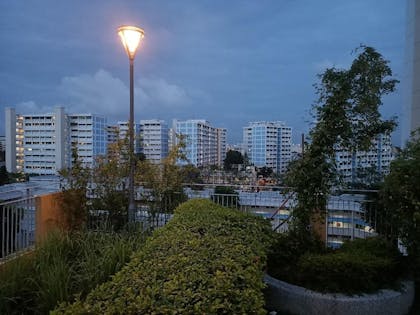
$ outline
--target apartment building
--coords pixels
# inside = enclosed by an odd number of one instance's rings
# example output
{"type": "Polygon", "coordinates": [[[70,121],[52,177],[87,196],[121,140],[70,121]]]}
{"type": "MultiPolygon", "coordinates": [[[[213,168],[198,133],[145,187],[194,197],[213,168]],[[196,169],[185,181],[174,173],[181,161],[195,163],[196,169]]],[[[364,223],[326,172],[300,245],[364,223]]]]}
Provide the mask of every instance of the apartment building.
{"type": "Polygon", "coordinates": [[[391,135],[379,135],[372,143],[371,148],[367,151],[363,151],[351,152],[338,147],[336,150],[336,159],[337,169],[342,176],[345,182],[350,182],[355,183],[359,181],[366,183],[370,181],[375,181],[375,178],[367,178],[370,176],[382,177],[390,172],[390,164],[393,158],[393,154],[391,140],[391,135]]]}
{"type": "MultiPolygon", "coordinates": [[[[129,128],[128,126],[129,122],[127,121],[118,121],[117,124],[118,129],[119,133],[119,139],[121,140],[126,138],[129,139],[129,135],[128,134],[129,128]]],[[[140,125],[135,123],[134,124],[134,152],[135,154],[140,153],[140,125]]]]}
{"type": "MultiPolygon", "coordinates": [[[[190,163],[198,167],[213,165],[217,165],[221,157],[218,157],[218,135],[217,128],[211,126],[209,122],[205,120],[200,119],[196,120],[188,120],[182,121],[174,120],[173,127],[176,134],[185,136],[186,146],[185,151],[188,161],[179,161],[180,164],[186,164],[190,163]]],[[[221,132],[220,135],[226,137],[226,133],[221,132]]]]}
{"type": "Polygon", "coordinates": [[[227,146],[227,129],[225,128],[218,128],[216,129],[217,133],[217,166],[222,167],[225,159],[226,158],[227,146]]]}
{"type": "Polygon", "coordinates": [[[291,146],[292,128],[287,126],[284,122],[276,121],[271,122],[262,121],[258,122],[250,122],[249,125],[243,128],[243,138],[244,150],[248,157],[251,163],[258,167],[269,167],[276,173],[280,174],[285,172],[291,159],[291,146]]]}
{"type": "Polygon", "coordinates": [[[96,156],[106,154],[108,141],[107,136],[107,119],[101,116],[89,114],[71,114],[67,116],[70,126],[70,143],[72,148],[76,146],[79,158],[85,167],[92,167],[94,164],[96,156]]]}
{"type": "Polygon", "coordinates": [[[146,159],[156,164],[160,163],[168,154],[168,146],[169,130],[167,124],[162,120],[152,119],[154,120],[140,120],[139,128],[140,134],[140,152],[145,155],[146,159]]]}
{"type": "Polygon", "coordinates": [[[44,175],[55,175],[59,170],[71,166],[71,151],[72,145],[76,145],[82,162],[87,166],[92,166],[95,156],[106,153],[106,118],[90,114],[66,114],[63,107],[56,107],[53,113],[27,115],[17,114],[14,108],[6,108],[5,118],[6,134],[6,167],[9,172],[20,172],[44,175]]]}

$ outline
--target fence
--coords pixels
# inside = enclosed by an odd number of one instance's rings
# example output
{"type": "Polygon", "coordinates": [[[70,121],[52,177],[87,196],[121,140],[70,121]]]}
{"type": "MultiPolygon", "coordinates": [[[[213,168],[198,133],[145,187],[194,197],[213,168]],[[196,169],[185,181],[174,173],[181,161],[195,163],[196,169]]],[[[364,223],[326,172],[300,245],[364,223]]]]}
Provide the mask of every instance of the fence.
{"type": "MultiPolygon", "coordinates": [[[[235,193],[223,194],[214,193],[215,186],[201,186],[194,189],[188,187],[184,188],[185,198],[206,198],[224,206],[235,208],[241,211],[255,214],[271,220],[274,231],[283,232],[288,231],[288,224],[297,200],[281,188],[272,188],[265,190],[257,190],[252,187],[236,187],[235,193]]],[[[327,245],[331,247],[339,247],[346,239],[365,238],[377,234],[377,219],[376,202],[367,198],[368,194],[359,192],[354,194],[343,194],[336,196],[331,196],[327,205],[325,221],[325,229],[327,245]]],[[[31,247],[35,242],[35,197],[0,204],[0,261],[31,247]]],[[[162,226],[168,222],[172,216],[172,211],[183,199],[182,193],[173,193],[165,195],[161,201],[157,203],[150,193],[139,198],[135,221],[141,224],[144,229],[152,229],[162,226]]],[[[98,228],[105,222],[106,224],[115,225],[115,221],[124,221],[118,217],[109,218],[107,210],[100,210],[91,213],[91,227],[98,228]]],[[[119,217],[125,217],[122,213],[119,217]]]]}
{"type": "MultiPolygon", "coordinates": [[[[344,241],[359,238],[366,238],[372,236],[377,235],[377,205],[375,201],[367,196],[373,196],[378,192],[374,191],[358,191],[356,192],[350,192],[330,197],[325,210],[325,237],[327,245],[334,248],[340,247],[344,241]]],[[[271,220],[272,228],[278,232],[283,232],[287,231],[289,222],[292,217],[292,209],[297,204],[293,194],[287,193],[282,187],[277,187],[273,190],[268,190],[256,191],[247,187],[243,187],[234,194],[219,194],[213,193],[214,189],[210,186],[196,191],[190,189],[186,191],[189,198],[205,198],[210,199],[219,204],[237,209],[241,211],[252,213],[259,215],[271,220]]]]}
{"type": "Polygon", "coordinates": [[[14,255],[30,248],[35,244],[35,217],[36,211],[35,202],[35,198],[31,197],[14,201],[6,202],[0,204],[0,261],[5,260],[14,255]]]}

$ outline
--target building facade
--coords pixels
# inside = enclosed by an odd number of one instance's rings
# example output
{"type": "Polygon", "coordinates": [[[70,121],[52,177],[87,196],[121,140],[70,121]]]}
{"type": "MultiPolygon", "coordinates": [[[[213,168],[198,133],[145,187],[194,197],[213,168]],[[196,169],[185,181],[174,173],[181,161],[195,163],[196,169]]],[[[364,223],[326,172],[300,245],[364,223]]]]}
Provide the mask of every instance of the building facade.
{"type": "Polygon", "coordinates": [[[404,83],[404,101],[402,125],[402,145],[404,145],[409,136],[410,133],[420,127],[420,91],[419,87],[420,81],[420,0],[407,0],[407,13],[406,36],[405,59],[405,77],[403,81],[404,83]]]}
{"type": "Polygon", "coordinates": [[[162,120],[153,119],[155,120],[140,120],[140,152],[145,155],[146,159],[156,164],[161,163],[164,158],[168,156],[168,144],[169,130],[167,124],[162,120]]]}
{"type": "MultiPolygon", "coordinates": [[[[198,167],[204,166],[217,165],[218,161],[218,153],[217,128],[211,126],[209,122],[205,120],[192,120],[180,121],[174,120],[174,129],[176,134],[184,137],[186,144],[185,153],[188,161],[179,161],[178,164],[186,164],[190,163],[198,167]]],[[[179,139],[175,140],[179,142],[179,139]]]]}
{"type": "Polygon", "coordinates": [[[107,128],[107,139],[108,145],[114,143],[118,142],[119,138],[119,127],[115,125],[108,125],[107,128]]]}
{"type": "Polygon", "coordinates": [[[71,166],[71,153],[72,145],[77,146],[79,157],[86,166],[92,166],[95,156],[106,153],[106,119],[101,117],[90,114],[68,115],[65,112],[63,107],[57,107],[52,113],[29,115],[16,114],[15,109],[11,108],[6,108],[6,167],[9,172],[21,172],[42,175],[56,175],[60,170],[71,166]]]}
{"type": "Polygon", "coordinates": [[[106,154],[107,150],[108,137],[107,134],[107,119],[98,115],[86,114],[68,114],[68,119],[70,126],[70,134],[71,148],[76,147],[78,152],[78,156],[84,166],[89,167],[94,166],[95,158],[97,156],[106,154]]]}
{"type": "Polygon", "coordinates": [[[366,184],[373,183],[379,180],[389,173],[390,169],[390,164],[393,158],[393,152],[390,135],[379,135],[373,142],[370,150],[364,151],[350,152],[341,148],[336,148],[336,162],[337,168],[346,183],[361,183],[366,184]]]}
{"type": "Polygon", "coordinates": [[[291,159],[291,150],[292,128],[285,125],[285,123],[277,121],[271,122],[264,122],[250,122],[249,125],[243,128],[243,138],[244,150],[248,157],[251,163],[258,167],[269,167],[276,173],[281,174],[285,172],[291,159]]]}
{"type": "Polygon", "coordinates": [[[223,128],[217,128],[217,166],[221,167],[223,166],[227,151],[227,129],[223,128]]]}
{"type": "MultiPolygon", "coordinates": [[[[128,127],[128,121],[118,121],[118,125],[119,137],[120,140],[127,139],[128,142],[129,137],[128,132],[129,128],[128,127]]],[[[135,123],[134,124],[134,153],[136,154],[140,153],[140,125],[135,123]]]]}

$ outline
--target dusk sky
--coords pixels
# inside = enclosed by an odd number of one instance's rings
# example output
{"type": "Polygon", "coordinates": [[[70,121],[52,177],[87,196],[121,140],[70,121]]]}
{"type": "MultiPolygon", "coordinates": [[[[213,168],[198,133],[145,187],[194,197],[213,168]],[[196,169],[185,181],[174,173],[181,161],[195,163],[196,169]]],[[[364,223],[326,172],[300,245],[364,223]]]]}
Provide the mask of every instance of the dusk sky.
{"type": "MultiPolygon", "coordinates": [[[[213,126],[228,128],[228,143],[242,142],[242,128],[250,121],[264,121],[280,120],[292,127],[295,141],[309,128],[311,106],[316,99],[313,86],[317,81],[317,75],[329,67],[348,67],[355,55],[351,52],[361,44],[373,46],[388,60],[396,78],[400,80],[397,92],[385,99],[382,111],[385,118],[401,115],[404,71],[406,0],[325,0],[221,1],[217,0],[117,1],[43,1],[0,1],[0,134],[4,134],[4,107],[16,107],[17,112],[27,114],[51,112],[56,105],[64,106],[68,113],[94,113],[106,116],[109,123],[129,119],[128,59],[116,32],[118,25],[129,24],[145,29],[145,37],[135,59],[135,120],[159,118],[171,123],[171,119],[207,119],[213,126]]],[[[394,143],[399,144],[398,130],[394,137],[394,143]]]]}

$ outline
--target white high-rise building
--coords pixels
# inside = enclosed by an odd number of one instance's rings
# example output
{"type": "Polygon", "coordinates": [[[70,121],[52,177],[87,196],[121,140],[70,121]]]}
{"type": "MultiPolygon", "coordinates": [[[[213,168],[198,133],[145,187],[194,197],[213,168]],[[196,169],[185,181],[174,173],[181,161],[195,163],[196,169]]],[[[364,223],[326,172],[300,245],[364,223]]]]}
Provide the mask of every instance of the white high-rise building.
{"type": "Polygon", "coordinates": [[[117,126],[112,125],[108,125],[107,128],[107,137],[108,145],[117,142],[119,139],[119,127],[117,126]]]}
{"type": "Polygon", "coordinates": [[[84,166],[91,167],[94,165],[96,155],[97,156],[106,154],[108,141],[107,136],[107,119],[98,115],[86,114],[70,114],[68,117],[70,125],[70,139],[72,147],[77,146],[78,156],[84,166]]]}
{"type": "Polygon", "coordinates": [[[352,182],[354,183],[360,181],[364,182],[374,180],[374,178],[365,178],[371,176],[378,176],[382,177],[390,172],[390,164],[393,158],[391,139],[391,135],[380,135],[373,141],[372,146],[369,151],[358,151],[353,153],[339,148],[336,151],[336,159],[337,169],[343,177],[344,181],[349,183],[352,182]]]}
{"type": "Polygon", "coordinates": [[[285,123],[277,121],[269,122],[262,121],[260,122],[250,122],[249,125],[243,128],[243,140],[245,152],[248,156],[249,160],[257,167],[269,167],[276,173],[280,174],[285,172],[291,159],[291,148],[292,128],[285,125],[285,123]]]}
{"type": "Polygon", "coordinates": [[[28,115],[16,114],[15,109],[11,108],[7,108],[5,117],[6,121],[6,167],[9,172],[17,172],[32,173],[42,175],[53,175],[62,169],[71,166],[71,152],[72,144],[77,145],[79,155],[86,166],[92,166],[94,158],[97,155],[106,153],[106,119],[101,117],[90,114],[72,115],[66,115],[63,107],[57,107],[53,113],[28,115]]]}
{"type": "Polygon", "coordinates": [[[174,129],[176,134],[181,135],[185,137],[186,145],[185,151],[188,161],[189,162],[181,161],[178,163],[183,164],[190,163],[198,167],[202,166],[217,165],[218,159],[217,154],[218,150],[217,143],[217,128],[212,127],[208,121],[204,120],[192,120],[180,121],[174,120],[174,129]]]}
{"type": "Polygon", "coordinates": [[[157,164],[161,162],[168,154],[168,137],[169,133],[167,124],[162,120],[155,120],[140,120],[140,152],[144,154],[147,160],[157,164]]]}
{"type": "MultiPolygon", "coordinates": [[[[119,139],[122,139],[129,138],[128,133],[129,128],[128,127],[128,121],[117,121],[119,133],[119,139]]],[[[135,154],[140,153],[140,125],[135,123],[134,124],[134,152],[135,154]]]]}
{"type": "Polygon", "coordinates": [[[6,107],[6,167],[9,172],[17,172],[32,173],[44,175],[56,174],[60,170],[66,166],[69,144],[66,140],[66,136],[67,124],[63,107],[57,107],[54,113],[31,115],[24,115],[16,114],[15,109],[6,107]]]}
{"type": "Polygon", "coordinates": [[[227,130],[224,128],[217,128],[217,164],[219,167],[223,166],[224,161],[226,157],[227,147],[227,130]]]}

